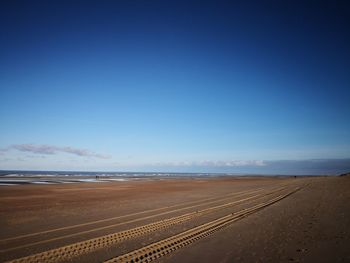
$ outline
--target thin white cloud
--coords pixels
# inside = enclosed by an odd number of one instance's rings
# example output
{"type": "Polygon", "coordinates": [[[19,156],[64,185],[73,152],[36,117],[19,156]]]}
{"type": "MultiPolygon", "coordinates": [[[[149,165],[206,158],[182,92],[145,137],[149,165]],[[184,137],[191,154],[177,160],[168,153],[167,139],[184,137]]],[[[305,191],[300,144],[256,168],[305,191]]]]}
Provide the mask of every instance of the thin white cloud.
{"type": "Polygon", "coordinates": [[[153,163],[152,166],[158,166],[185,167],[197,167],[195,166],[202,167],[236,167],[257,166],[264,166],[267,164],[262,160],[237,160],[221,161],[203,160],[205,161],[184,162],[163,162],[153,163]]]}
{"type": "Polygon", "coordinates": [[[255,166],[265,166],[265,164],[263,160],[231,160],[229,161],[205,161],[197,163],[198,166],[205,166],[224,167],[236,167],[255,166]]]}
{"type": "Polygon", "coordinates": [[[60,152],[67,153],[83,157],[91,157],[103,159],[108,159],[112,157],[110,156],[105,154],[101,154],[90,151],[86,149],[76,148],[68,146],[58,146],[42,144],[41,145],[37,144],[15,144],[8,147],[7,150],[14,149],[23,152],[28,152],[36,154],[51,155],[55,154],[60,152]]]}
{"type": "Polygon", "coordinates": [[[130,165],[127,167],[131,169],[138,168],[138,170],[167,172],[171,171],[178,172],[213,172],[232,173],[264,174],[287,175],[333,175],[350,172],[350,158],[345,158],[343,159],[315,159],[293,160],[241,160],[219,161],[205,160],[205,161],[171,162],[162,162],[130,165]]]}

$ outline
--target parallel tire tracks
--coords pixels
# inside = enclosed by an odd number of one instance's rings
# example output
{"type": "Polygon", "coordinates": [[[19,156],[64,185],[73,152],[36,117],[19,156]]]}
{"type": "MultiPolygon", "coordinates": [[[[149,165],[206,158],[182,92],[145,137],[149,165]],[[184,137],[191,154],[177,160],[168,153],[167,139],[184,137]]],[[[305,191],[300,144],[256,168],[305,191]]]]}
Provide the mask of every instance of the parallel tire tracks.
{"type": "Polygon", "coordinates": [[[210,235],[215,232],[244,217],[245,217],[261,209],[279,201],[299,190],[301,188],[298,188],[288,193],[277,197],[270,200],[232,214],[228,215],[191,229],[176,235],[157,242],[123,255],[105,261],[105,263],[125,263],[146,262],[150,262],[181,248],[187,246],[196,241],[210,235]]]}
{"type": "Polygon", "coordinates": [[[152,209],[120,216],[102,219],[84,223],[68,226],[52,229],[42,231],[34,233],[25,234],[13,237],[3,238],[5,239],[0,239],[0,243],[3,243],[23,239],[34,237],[46,234],[49,234],[61,231],[73,229],[81,227],[89,226],[112,221],[115,220],[132,217],[135,216],[139,216],[143,214],[152,213],[166,209],[177,208],[176,210],[172,210],[168,212],[162,212],[158,214],[153,214],[152,217],[156,216],[170,213],[175,211],[179,211],[202,205],[204,203],[209,201],[210,203],[219,202],[233,197],[240,194],[251,193],[261,191],[264,189],[260,188],[250,191],[241,191],[232,193],[224,196],[218,197],[213,197],[200,200],[190,201],[185,204],[179,204],[152,209]]]}
{"type": "MultiPolygon", "coordinates": [[[[186,210],[204,205],[203,201],[202,203],[194,205],[184,207],[159,213],[158,214],[154,214],[147,216],[130,220],[93,228],[88,230],[85,230],[69,234],[59,236],[39,241],[29,242],[26,244],[12,247],[3,249],[0,250],[0,253],[16,250],[43,244],[64,239],[73,237],[85,234],[92,233],[97,231],[104,230],[118,226],[124,225],[141,221],[172,213],[181,211],[186,210]]],[[[204,204],[210,204],[223,201],[232,198],[234,195],[243,194],[243,195],[250,194],[257,192],[262,191],[262,189],[257,189],[259,190],[255,190],[248,192],[243,192],[245,191],[235,193],[230,195],[230,197],[225,197],[220,199],[216,199],[213,201],[207,202],[204,204]]]]}
{"type": "Polygon", "coordinates": [[[238,200],[197,211],[174,217],[127,230],[80,242],[65,246],[50,250],[44,252],[21,258],[10,261],[8,261],[14,263],[25,262],[56,262],[66,260],[103,248],[112,246],[129,239],[134,238],[162,229],[178,224],[211,212],[220,209],[226,208],[249,200],[261,198],[273,193],[283,190],[285,188],[280,188],[265,194],[258,194],[238,200]]]}

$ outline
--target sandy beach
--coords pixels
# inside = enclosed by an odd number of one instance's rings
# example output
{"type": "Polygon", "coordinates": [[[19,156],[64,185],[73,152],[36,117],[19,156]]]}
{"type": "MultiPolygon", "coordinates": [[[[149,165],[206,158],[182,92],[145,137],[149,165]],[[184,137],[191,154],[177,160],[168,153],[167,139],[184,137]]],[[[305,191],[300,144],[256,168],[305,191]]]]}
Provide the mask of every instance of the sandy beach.
{"type": "Polygon", "coordinates": [[[144,263],[154,262],[177,263],[314,263],[350,263],[350,1],[225,1],[122,1],[2,0],[0,4],[0,190],[0,263],[144,263]]]}
{"type": "Polygon", "coordinates": [[[230,177],[169,179],[47,185],[31,185],[1,186],[0,197],[0,221],[2,228],[0,235],[0,260],[18,262],[103,262],[109,260],[113,262],[308,262],[350,262],[350,206],[348,201],[350,196],[350,176],[338,177],[258,177],[238,178],[230,177]]]}

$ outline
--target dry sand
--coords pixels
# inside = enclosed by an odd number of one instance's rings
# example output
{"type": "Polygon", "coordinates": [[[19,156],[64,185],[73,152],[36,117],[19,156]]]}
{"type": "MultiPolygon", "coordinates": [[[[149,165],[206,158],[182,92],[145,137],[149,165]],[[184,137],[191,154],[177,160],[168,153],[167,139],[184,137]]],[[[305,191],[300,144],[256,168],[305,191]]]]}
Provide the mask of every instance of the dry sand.
{"type": "Polygon", "coordinates": [[[84,183],[76,184],[4,186],[0,188],[0,221],[1,225],[0,242],[0,260],[4,261],[22,257],[78,242],[126,230],[168,218],[174,218],[181,215],[232,202],[241,202],[234,205],[195,217],[191,220],[162,229],[107,247],[71,258],[70,262],[100,262],[131,251],[213,220],[272,198],[271,191],[285,185],[291,189],[297,186],[303,187],[301,190],[274,204],[256,212],[192,244],[157,260],[161,262],[350,262],[350,176],[338,177],[292,178],[238,178],[178,179],[101,183],[84,183]],[[262,197],[242,202],[238,200],[255,195],[254,191],[261,191],[262,197]],[[12,240],[7,238],[30,235],[12,240]],[[56,231],[49,230],[63,228],[56,231]]]}
{"type": "Polygon", "coordinates": [[[350,262],[350,176],[339,178],[322,178],[313,180],[309,186],[289,197],[275,204],[233,224],[228,228],[215,234],[211,237],[195,244],[190,249],[178,250],[163,262],[331,262],[350,262]]]}

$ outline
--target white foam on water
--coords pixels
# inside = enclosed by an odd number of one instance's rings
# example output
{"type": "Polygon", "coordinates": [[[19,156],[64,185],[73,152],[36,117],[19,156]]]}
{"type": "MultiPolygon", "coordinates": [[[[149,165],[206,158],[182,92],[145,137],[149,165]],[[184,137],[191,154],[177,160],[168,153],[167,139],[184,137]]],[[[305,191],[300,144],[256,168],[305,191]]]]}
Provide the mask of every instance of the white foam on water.
{"type": "Polygon", "coordinates": [[[33,181],[30,183],[35,184],[58,184],[54,182],[41,181],[33,181]]]}
{"type": "Polygon", "coordinates": [[[21,174],[6,174],[8,175],[4,175],[4,177],[13,177],[24,176],[21,174]]]}
{"type": "Polygon", "coordinates": [[[108,179],[103,179],[106,181],[128,181],[128,179],[123,178],[119,178],[113,179],[115,178],[110,178],[108,179]]]}
{"type": "Polygon", "coordinates": [[[107,182],[103,180],[90,179],[79,179],[76,181],[83,182],[107,182]]]}

